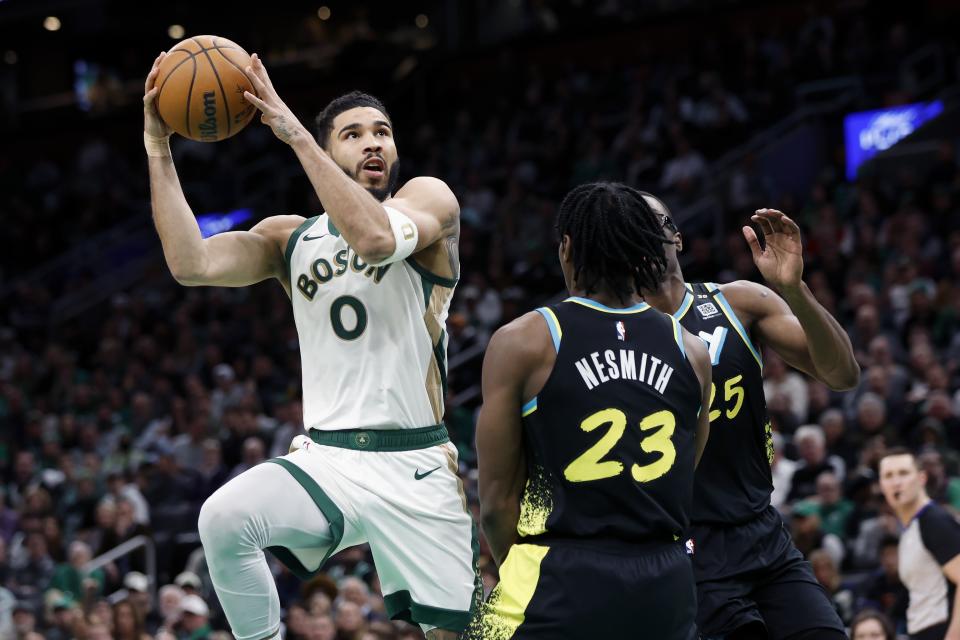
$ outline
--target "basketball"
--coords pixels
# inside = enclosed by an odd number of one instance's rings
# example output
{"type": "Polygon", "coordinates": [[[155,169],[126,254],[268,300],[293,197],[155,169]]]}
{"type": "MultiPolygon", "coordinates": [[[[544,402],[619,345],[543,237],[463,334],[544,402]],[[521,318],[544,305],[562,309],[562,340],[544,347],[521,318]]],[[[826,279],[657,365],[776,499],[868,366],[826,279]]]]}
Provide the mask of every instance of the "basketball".
{"type": "Polygon", "coordinates": [[[159,67],[156,82],[157,89],[156,106],[162,120],[177,133],[192,140],[204,142],[216,142],[233,136],[249,123],[257,108],[242,98],[245,91],[256,92],[243,70],[251,64],[251,58],[243,48],[226,38],[208,35],[202,35],[184,39],[168,52],[159,67]]]}

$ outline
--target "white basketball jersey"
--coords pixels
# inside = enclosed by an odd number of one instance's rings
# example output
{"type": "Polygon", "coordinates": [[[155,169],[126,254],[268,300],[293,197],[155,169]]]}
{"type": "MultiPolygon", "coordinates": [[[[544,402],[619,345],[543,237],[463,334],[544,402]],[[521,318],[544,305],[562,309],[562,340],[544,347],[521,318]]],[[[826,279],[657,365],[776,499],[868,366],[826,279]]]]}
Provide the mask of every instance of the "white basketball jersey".
{"type": "Polygon", "coordinates": [[[286,250],[294,315],[299,337],[302,367],[304,425],[308,429],[334,430],[359,428],[380,429],[420,428],[440,423],[444,412],[447,337],[445,323],[456,281],[432,274],[411,258],[381,267],[368,266],[349,246],[326,214],[307,219],[289,238],[286,250]]]}

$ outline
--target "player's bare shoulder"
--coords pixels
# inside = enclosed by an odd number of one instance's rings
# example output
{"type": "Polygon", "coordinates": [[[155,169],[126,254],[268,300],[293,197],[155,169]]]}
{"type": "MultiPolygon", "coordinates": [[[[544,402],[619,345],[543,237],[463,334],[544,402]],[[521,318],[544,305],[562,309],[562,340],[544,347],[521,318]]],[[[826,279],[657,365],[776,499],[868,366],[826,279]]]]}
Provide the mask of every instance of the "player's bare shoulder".
{"type": "Polygon", "coordinates": [[[265,218],[252,227],[250,231],[270,240],[275,242],[281,251],[285,250],[288,241],[295,230],[305,222],[306,218],[299,215],[276,215],[265,218]]]}
{"type": "Polygon", "coordinates": [[[526,395],[535,395],[544,385],[553,367],[556,357],[556,350],[548,327],[542,315],[536,310],[525,314],[498,329],[490,339],[484,363],[484,371],[494,375],[510,377],[524,382],[526,395]]]}
{"type": "Polygon", "coordinates": [[[740,320],[744,325],[749,326],[755,321],[776,311],[785,304],[775,292],[765,285],[747,280],[738,280],[723,284],[719,284],[719,288],[740,320]]]}
{"type": "Polygon", "coordinates": [[[286,269],[285,254],[289,243],[297,229],[307,220],[304,216],[296,215],[276,215],[265,218],[252,227],[249,231],[265,239],[272,248],[272,267],[273,275],[280,280],[289,295],[288,284],[285,277],[286,269]]]}
{"type": "Polygon", "coordinates": [[[460,210],[458,201],[454,193],[444,181],[438,178],[427,176],[419,176],[413,178],[404,184],[395,194],[394,198],[406,201],[415,206],[419,205],[424,210],[435,214],[442,223],[446,224],[459,219],[460,210]]]}

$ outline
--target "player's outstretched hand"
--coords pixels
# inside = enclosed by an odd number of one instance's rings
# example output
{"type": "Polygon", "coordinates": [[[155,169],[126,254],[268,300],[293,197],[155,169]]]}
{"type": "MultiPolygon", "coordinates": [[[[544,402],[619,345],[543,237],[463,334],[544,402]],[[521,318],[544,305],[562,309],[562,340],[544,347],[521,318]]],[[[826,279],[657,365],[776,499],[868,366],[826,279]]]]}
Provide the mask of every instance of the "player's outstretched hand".
{"type": "Polygon", "coordinates": [[[144,131],[148,134],[157,138],[161,138],[171,136],[173,130],[165,124],[158,114],[155,104],[155,100],[159,90],[155,85],[158,73],[159,65],[166,56],[166,52],[161,52],[155,60],[145,82],[145,91],[143,99],[144,109],[144,131]]]}
{"type": "Polygon", "coordinates": [[[293,113],[280,98],[276,91],[258,54],[254,53],[251,57],[251,66],[246,67],[245,72],[256,90],[258,96],[248,92],[244,92],[244,98],[261,111],[261,122],[270,126],[276,136],[285,143],[290,144],[300,136],[310,135],[293,113]]]}
{"type": "Polygon", "coordinates": [[[761,229],[765,242],[765,248],[761,249],[759,239],[751,226],[743,226],[743,234],[750,247],[754,261],[766,281],[775,287],[781,289],[799,286],[802,278],[803,267],[801,235],[798,225],[782,212],[772,209],[758,209],[750,219],[761,229]]]}

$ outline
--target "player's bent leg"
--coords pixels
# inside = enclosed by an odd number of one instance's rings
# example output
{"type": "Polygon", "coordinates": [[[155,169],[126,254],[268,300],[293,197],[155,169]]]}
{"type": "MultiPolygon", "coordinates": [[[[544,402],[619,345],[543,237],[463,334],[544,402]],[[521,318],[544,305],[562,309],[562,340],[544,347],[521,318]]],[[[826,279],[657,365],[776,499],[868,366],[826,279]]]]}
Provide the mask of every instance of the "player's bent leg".
{"type": "Polygon", "coordinates": [[[207,499],[200,512],[198,527],[212,581],[235,637],[239,640],[256,640],[279,637],[280,605],[276,587],[263,550],[272,547],[287,548],[305,568],[318,569],[334,541],[328,520],[301,485],[288,470],[277,464],[263,463],[232,479],[207,499]]]}
{"type": "Polygon", "coordinates": [[[817,581],[809,564],[792,545],[785,560],[775,569],[775,573],[763,584],[756,586],[751,595],[756,602],[772,640],[782,640],[845,637],[830,633],[830,629],[843,634],[844,626],[825,590],[817,581]],[[809,631],[812,635],[800,635],[809,631]]]}

